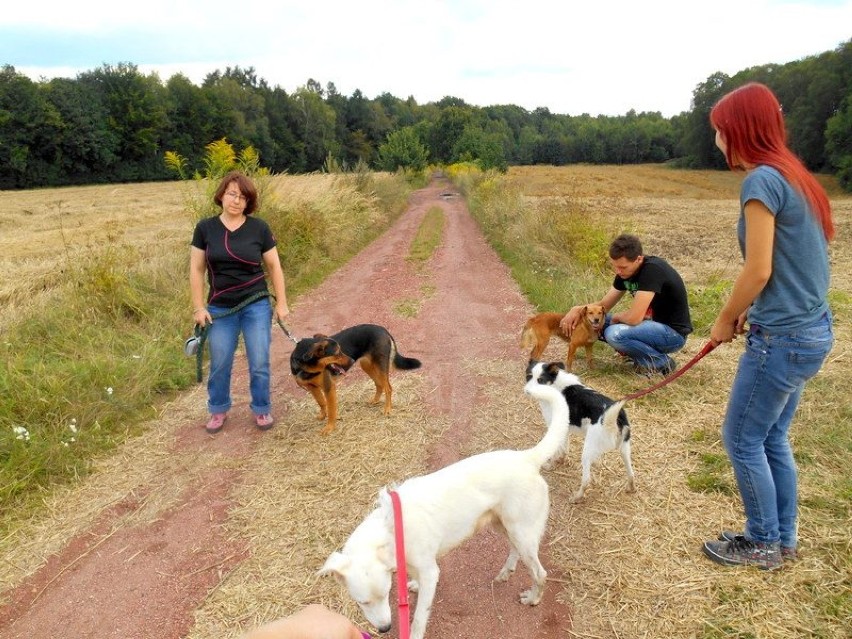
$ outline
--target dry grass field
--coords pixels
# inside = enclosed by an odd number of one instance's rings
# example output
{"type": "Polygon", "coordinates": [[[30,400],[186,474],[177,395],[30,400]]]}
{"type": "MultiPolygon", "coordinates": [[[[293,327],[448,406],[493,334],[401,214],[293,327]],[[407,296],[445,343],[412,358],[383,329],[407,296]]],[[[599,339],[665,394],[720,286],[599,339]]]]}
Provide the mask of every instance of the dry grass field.
{"type": "MultiPolygon", "coordinates": [[[[576,607],[575,637],[696,637],[701,639],[791,637],[849,638],[852,625],[852,541],[852,485],[847,470],[852,457],[852,412],[847,401],[852,388],[848,373],[852,352],[852,266],[847,258],[852,248],[852,199],[827,178],[838,234],[831,247],[832,281],[830,299],[835,316],[836,344],[822,372],[807,388],[792,434],[800,472],[800,563],[775,574],[719,569],[699,554],[700,542],[727,527],[742,525],[741,505],[718,433],[731,380],[742,345],[736,343],[718,348],[678,382],[628,406],[634,425],[634,464],[645,469],[636,496],[622,494],[623,467],[616,455],[603,462],[594,497],[581,507],[566,505],[571,487],[576,486],[579,451],[575,446],[573,464],[555,474],[567,477],[567,488],[555,483],[551,550],[566,575],[564,597],[576,607]]],[[[536,209],[558,200],[566,210],[584,211],[632,230],[642,237],[646,253],[664,256],[680,270],[691,292],[726,288],[742,264],[735,238],[740,175],[729,172],[671,171],[655,166],[625,167],[512,168],[507,179],[523,192],[526,206],[536,209]]],[[[583,379],[615,397],[625,389],[616,365],[606,366],[583,379]]],[[[708,325],[697,323],[681,361],[697,352],[706,340],[708,325]]],[[[711,321],[717,307],[712,298],[696,295],[692,314],[711,321]]],[[[495,387],[495,403],[502,397],[495,387]]]]}
{"type": "MultiPolygon", "coordinates": [[[[626,495],[620,457],[607,454],[593,471],[595,480],[582,505],[568,503],[579,482],[579,445],[574,443],[567,463],[549,472],[552,506],[545,561],[560,599],[572,607],[574,626],[567,636],[589,639],[786,639],[790,637],[849,639],[852,622],[850,520],[850,382],[847,378],[852,351],[852,261],[852,197],[838,193],[828,180],[839,234],[832,250],[832,303],[836,316],[837,344],[824,370],[807,390],[794,434],[801,474],[801,562],[778,572],[723,570],[700,556],[700,541],[741,522],[740,507],[717,434],[740,345],[721,346],[678,382],[630,406],[638,491],[626,495]]],[[[352,604],[339,602],[339,589],[312,576],[326,548],[359,520],[351,503],[366,504],[385,477],[398,477],[401,465],[413,472],[424,469],[427,444],[446,424],[425,418],[417,374],[397,378],[400,409],[393,414],[388,440],[378,441],[358,423],[372,419],[370,410],[357,408],[355,397],[367,393],[367,381],[346,387],[342,400],[353,413],[336,449],[307,432],[281,425],[246,463],[249,480],[234,488],[235,507],[227,532],[253,544],[252,556],[225,578],[197,611],[191,639],[232,638],[235,619],[260,618],[286,601],[303,601],[307,593],[358,614],[352,604]],[[274,551],[282,534],[295,540],[288,557],[274,551]],[[317,507],[339,515],[316,522],[303,514],[317,507]],[[269,482],[282,468],[282,450],[294,472],[269,482]],[[412,422],[422,426],[415,436],[405,435],[412,422]]],[[[739,176],[728,172],[675,171],[656,166],[618,167],[513,167],[503,180],[520,191],[524,207],[562,206],[586,211],[641,234],[648,253],[663,255],[679,268],[691,288],[702,289],[735,277],[740,261],[735,238],[739,176]]],[[[184,195],[177,183],[101,187],[82,187],[0,194],[7,215],[0,222],[0,329],[19,313],[43,306],[66,273],[65,262],[110,243],[131,243],[141,258],[156,261],[187,246],[192,224],[182,205],[184,195]]],[[[67,538],[97,517],[98,510],[135,485],[182,472],[188,483],[223,461],[215,452],[199,450],[176,456],[161,452],[180,424],[202,416],[203,392],[196,390],[178,397],[163,413],[154,437],[137,436],[96,466],[98,481],[65,488],[46,498],[46,512],[23,523],[0,543],[0,585],[17,585],[67,538]]],[[[537,410],[504,389],[518,387],[517,366],[501,361],[467,361],[481,373],[489,399],[476,416],[478,428],[463,453],[534,443],[539,435],[537,410]]],[[[613,397],[648,384],[622,371],[616,357],[598,346],[594,352],[601,365],[583,379],[613,397]]],[[[277,188],[310,199],[324,196],[323,176],[281,178],[277,188]]],[[[136,516],[154,519],[175,504],[178,487],[163,487],[136,516]]],[[[308,421],[315,408],[308,397],[289,406],[295,423],[308,421]]],[[[686,347],[681,362],[702,348],[708,327],[701,325],[686,347]]],[[[555,360],[565,353],[554,344],[547,353],[555,360]]]]}

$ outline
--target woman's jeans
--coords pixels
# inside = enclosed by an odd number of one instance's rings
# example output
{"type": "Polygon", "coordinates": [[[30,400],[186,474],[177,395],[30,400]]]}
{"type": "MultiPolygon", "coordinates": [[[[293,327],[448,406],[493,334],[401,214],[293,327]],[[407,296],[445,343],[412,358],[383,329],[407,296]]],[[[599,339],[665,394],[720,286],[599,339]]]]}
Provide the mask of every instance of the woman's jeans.
{"type": "Polygon", "coordinates": [[[745,538],[759,542],[780,542],[782,546],[795,547],[797,543],[797,471],[788,437],[789,429],[806,382],[818,372],[833,344],[831,313],[826,313],[817,323],[789,334],[768,334],[761,327],[752,325],[746,337],[746,350],[741,356],[731,392],[722,431],[722,438],[732,465],[743,502],[746,517],[745,538]]]}
{"type": "Polygon", "coordinates": [[[210,368],[208,380],[208,409],[211,414],[227,412],[231,406],[230,390],[232,367],[240,333],[243,335],[249,370],[251,403],[250,408],[255,415],[262,415],[270,412],[270,351],[272,310],[268,298],[262,298],[235,313],[222,317],[215,317],[226,313],[231,309],[209,305],[208,310],[214,319],[208,329],[207,342],[210,348],[210,368]]]}
{"type": "Polygon", "coordinates": [[[642,367],[666,371],[669,367],[671,360],[667,354],[680,350],[685,344],[686,338],[669,326],[652,320],[645,320],[636,325],[620,324],[609,324],[610,316],[607,317],[603,334],[605,341],[617,351],[632,359],[634,363],[642,367]]]}

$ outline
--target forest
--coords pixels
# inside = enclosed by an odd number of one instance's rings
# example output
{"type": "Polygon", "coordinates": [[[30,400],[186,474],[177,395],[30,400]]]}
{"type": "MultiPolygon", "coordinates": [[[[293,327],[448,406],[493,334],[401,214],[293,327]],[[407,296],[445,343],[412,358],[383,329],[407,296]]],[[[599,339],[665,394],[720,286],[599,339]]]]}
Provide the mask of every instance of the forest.
{"type": "Polygon", "coordinates": [[[163,82],[157,74],[144,75],[131,63],[107,64],[69,78],[34,81],[7,65],[0,67],[0,189],[23,189],[48,186],[169,180],[177,177],[163,159],[170,152],[184,159],[187,171],[203,170],[206,145],[224,139],[238,150],[252,147],[272,172],[296,174],[324,170],[352,170],[359,166],[377,170],[422,169],[428,165],[472,161],[484,169],[505,170],[508,166],[533,165],[670,163],[689,168],[724,168],[724,159],[717,150],[707,116],[714,102],[726,92],[751,80],[765,83],[775,91],[783,105],[792,147],[811,170],[835,175],[846,190],[852,191],[852,39],[833,50],[782,65],[770,64],[744,69],[731,76],[718,71],[694,88],[690,110],[666,119],[658,112],[630,112],[619,116],[553,114],[545,107],[530,111],[514,105],[473,106],[452,95],[424,105],[386,93],[370,99],[357,89],[349,97],[338,92],[333,82],[322,83],[311,79],[291,93],[258,77],[253,68],[230,67],[210,73],[198,87],[180,73],[163,82]]]}

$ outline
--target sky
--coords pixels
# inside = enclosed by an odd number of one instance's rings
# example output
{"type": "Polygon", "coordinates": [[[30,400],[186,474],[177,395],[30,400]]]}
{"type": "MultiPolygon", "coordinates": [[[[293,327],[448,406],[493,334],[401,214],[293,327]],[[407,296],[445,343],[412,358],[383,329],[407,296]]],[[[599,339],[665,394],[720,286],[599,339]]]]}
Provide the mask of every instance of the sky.
{"type": "Polygon", "coordinates": [[[0,12],[0,65],[8,65],[35,80],[74,76],[106,64],[133,63],[144,74],[156,72],[163,82],[180,72],[199,86],[207,74],[230,67],[254,68],[258,77],[291,93],[313,79],[325,87],[332,81],[338,92],[349,97],[356,89],[371,100],[384,92],[425,105],[451,95],[477,107],[510,103],[531,111],[542,106],[557,114],[623,115],[632,109],[672,116],[690,109],[693,90],[715,72],[734,74],[746,68],[770,63],[781,64],[830,51],[852,38],[852,0],[715,0],[709,3],[686,0],[406,0],[148,0],[139,3],[122,0],[33,0],[7,3],[0,12]]]}

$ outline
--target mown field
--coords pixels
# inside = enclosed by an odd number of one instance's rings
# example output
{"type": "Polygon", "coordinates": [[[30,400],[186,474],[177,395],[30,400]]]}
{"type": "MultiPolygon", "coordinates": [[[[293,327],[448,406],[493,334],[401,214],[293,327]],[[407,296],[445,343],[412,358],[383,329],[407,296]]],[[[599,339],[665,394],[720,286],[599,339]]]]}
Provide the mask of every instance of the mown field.
{"type": "MultiPolygon", "coordinates": [[[[852,624],[852,482],[847,471],[852,455],[852,381],[848,376],[852,338],[849,319],[852,308],[852,268],[846,257],[852,247],[852,200],[826,178],[839,233],[831,247],[832,281],[830,300],[835,317],[836,345],[821,373],[807,387],[792,434],[800,479],[800,562],[776,573],[719,569],[700,554],[700,542],[742,522],[741,504],[718,432],[741,343],[720,347],[676,383],[631,404],[635,459],[648,470],[636,497],[619,493],[580,509],[566,504],[569,494],[557,488],[551,517],[555,538],[551,548],[566,573],[564,599],[576,606],[575,631],[579,637],[697,637],[701,639],[785,637],[847,638],[852,624]]],[[[664,256],[681,272],[688,286],[695,330],[679,360],[681,364],[705,344],[710,326],[742,263],[735,240],[740,175],[728,172],[675,171],[656,166],[620,167],[558,167],[513,168],[505,180],[469,178],[461,170],[456,177],[469,194],[473,213],[532,302],[542,310],[556,310],[598,299],[612,278],[600,257],[612,236],[626,230],[642,236],[646,253],[664,256]]],[[[631,383],[617,357],[611,355],[597,371],[584,374],[584,381],[615,396],[631,383]]],[[[623,481],[621,461],[615,456],[603,464],[601,483],[623,481]]]]}
{"type": "MultiPolygon", "coordinates": [[[[700,541],[740,522],[740,506],[718,431],[740,344],[720,347],[680,381],[631,407],[639,492],[623,494],[623,469],[617,456],[605,457],[595,472],[596,483],[582,507],[568,503],[578,480],[579,445],[572,450],[572,462],[555,471],[548,549],[563,600],[575,610],[572,636],[594,638],[848,637],[852,621],[852,480],[848,472],[852,451],[849,366],[852,267],[849,262],[852,201],[829,182],[839,235],[832,247],[832,302],[838,342],[821,374],[808,386],[793,435],[801,483],[801,562],[771,574],[720,569],[699,555],[700,541]]],[[[193,223],[184,208],[186,194],[177,183],[0,193],[7,215],[0,224],[0,325],[6,357],[0,370],[0,489],[0,553],[11,559],[0,568],[0,584],[11,585],[40,561],[38,542],[45,551],[64,537],[60,526],[75,526],[66,508],[83,516],[85,500],[63,505],[79,476],[95,466],[104,481],[160,472],[167,461],[154,449],[163,442],[138,438],[170,399],[192,384],[192,370],[173,348],[184,338],[186,308],[186,247],[193,223]],[[108,458],[115,446],[141,465],[131,471],[108,458]],[[86,428],[84,437],[73,435],[72,422],[86,428]],[[15,427],[26,426],[29,438],[20,439],[15,427]],[[135,448],[128,453],[122,442],[134,438],[135,448]]],[[[664,256],[685,275],[696,329],[680,361],[698,351],[741,263],[735,239],[739,177],[733,173],[676,171],[657,166],[614,167],[514,168],[505,176],[449,171],[468,197],[472,212],[532,303],[541,310],[558,310],[599,297],[611,281],[602,253],[613,234],[629,229],[644,238],[646,253],[664,256]]],[[[335,182],[335,176],[276,177],[276,187],[286,202],[279,222],[296,241],[292,251],[308,251],[329,225],[345,238],[377,233],[392,222],[407,191],[383,187],[389,196],[335,182]]],[[[298,592],[304,583],[285,583],[271,562],[299,560],[260,555],[263,561],[216,592],[199,612],[195,637],[229,636],[217,628],[252,604],[238,583],[265,584],[251,595],[274,601],[298,592]]],[[[488,392],[492,400],[480,422],[497,426],[472,438],[468,453],[511,444],[526,427],[517,402],[500,390],[516,383],[516,369],[490,370],[488,392]]],[[[235,530],[255,519],[256,507],[283,509],[278,518],[296,522],[305,506],[297,495],[269,485],[245,486],[233,517],[235,530]]],[[[597,348],[600,365],[585,381],[611,394],[636,383],[613,356],[597,348]]],[[[358,245],[330,246],[314,256],[295,291],[306,290],[358,245]]],[[[308,466],[319,445],[304,437],[289,449],[306,467],[296,483],[322,480],[308,466]]],[[[254,459],[258,477],[274,471],[275,457],[254,459]]],[[[425,441],[402,443],[415,466],[425,441]]],[[[399,392],[416,403],[413,381],[400,381],[399,392]]],[[[369,435],[351,434],[353,458],[369,435]]],[[[307,416],[313,409],[308,401],[298,409],[307,416]]],[[[306,521],[305,540],[317,535],[306,521]]],[[[560,358],[561,346],[548,352],[560,358]]]]}

